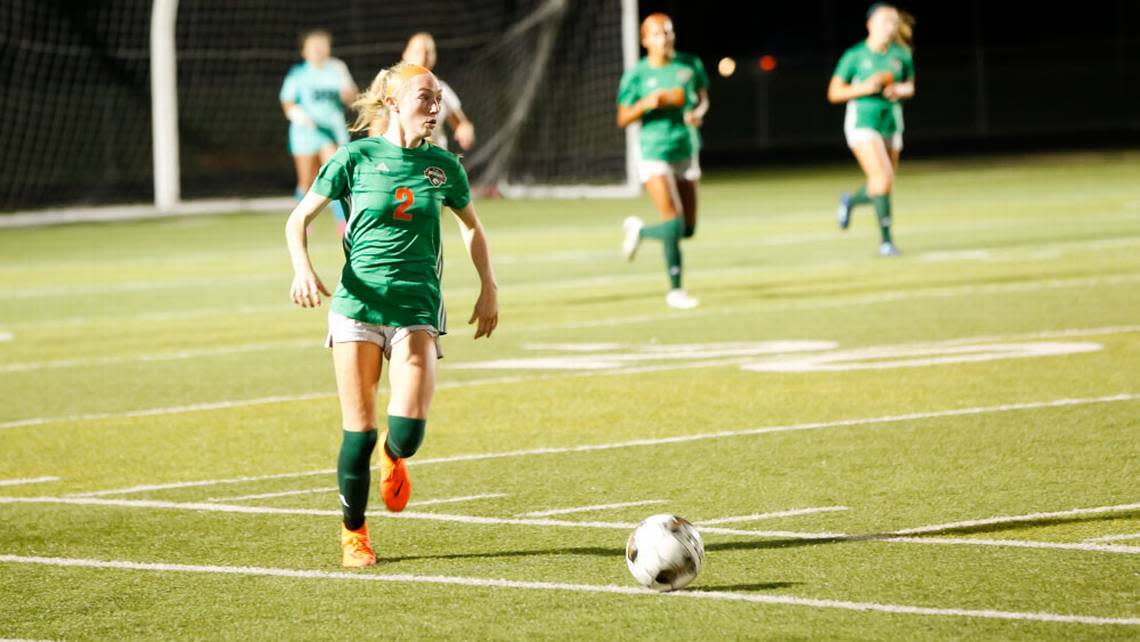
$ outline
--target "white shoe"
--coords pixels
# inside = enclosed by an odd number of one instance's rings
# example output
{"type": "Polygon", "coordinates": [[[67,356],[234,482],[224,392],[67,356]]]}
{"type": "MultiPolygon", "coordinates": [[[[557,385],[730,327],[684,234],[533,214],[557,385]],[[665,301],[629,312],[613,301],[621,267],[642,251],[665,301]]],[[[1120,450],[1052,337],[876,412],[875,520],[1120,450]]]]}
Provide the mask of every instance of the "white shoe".
{"type": "Polygon", "coordinates": [[[669,307],[677,309],[691,309],[699,306],[699,300],[691,296],[683,289],[671,289],[666,296],[666,302],[669,307]]]}
{"type": "Polygon", "coordinates": [[[622,245],[622,251],[623,255],[627,261],[632,261],[641,242],[640,231],[644,225],[641,219],[635,216],[630,216],[623,221],[623,225],[625,232],[625,236],[622,245]]]}
{"type": "Polygon", "coordinates": [[[885,242],[880,245],[879,252],[880,256],[899,256],[901,253],[893,243],[889,242],[885,242]]]}

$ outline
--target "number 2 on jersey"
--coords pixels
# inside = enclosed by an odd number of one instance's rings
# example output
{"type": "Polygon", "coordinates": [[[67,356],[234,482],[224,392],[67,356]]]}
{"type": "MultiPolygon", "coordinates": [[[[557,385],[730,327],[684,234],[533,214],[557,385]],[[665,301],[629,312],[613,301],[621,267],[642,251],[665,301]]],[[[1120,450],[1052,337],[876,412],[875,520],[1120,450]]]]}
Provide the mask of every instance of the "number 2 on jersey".
{"type": "Polygon", "coordinates": [[[414,194],[410,188],[401,187],[396,189],[395,193],[395,197],[399,204],[393,214],[393,219],[404,221],[412,221],[412,215],[406,212],[414,204],[414,194]]]}

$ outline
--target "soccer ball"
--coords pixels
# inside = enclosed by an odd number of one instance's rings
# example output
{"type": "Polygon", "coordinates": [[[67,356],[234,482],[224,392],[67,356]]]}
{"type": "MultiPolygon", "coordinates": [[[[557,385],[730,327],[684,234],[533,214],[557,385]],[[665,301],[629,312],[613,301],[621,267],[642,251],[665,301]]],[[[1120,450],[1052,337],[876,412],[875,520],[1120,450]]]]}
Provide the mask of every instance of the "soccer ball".
{"type": "Polygon", "coordinates": [[[648,517],[639,524],[628,538],[626,549],[626,561],[630,572],[637,581],[644,586],[661,592],[684,588],[695,578],[702,568],[704,557],[704,544],[699,532],[690,522],[678,516],[667,514],[659,514],[648,517]]]}

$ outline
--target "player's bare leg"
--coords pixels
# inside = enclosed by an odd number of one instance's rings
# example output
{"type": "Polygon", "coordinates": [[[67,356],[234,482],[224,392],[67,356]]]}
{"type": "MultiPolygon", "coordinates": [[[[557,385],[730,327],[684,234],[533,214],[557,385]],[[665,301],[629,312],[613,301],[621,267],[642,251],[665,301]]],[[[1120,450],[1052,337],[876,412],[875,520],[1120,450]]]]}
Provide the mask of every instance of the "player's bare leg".
{"type": "Polygon", "coordinates": [[[388,406],[388,429],[385,433],[381,451],[382,476],[380,485],[382,497],[388,509],[395,512],[403,510],[410,498],[411,486],[406,470],[405,460],[415,454],[423,440],[427,414],[434,393],[437,361],[436,338],[428,331],[413,331],[407,337],[393,345],[389,359],[389,379],[391,394],[388,406]]]}
{"type": "Polygon", "coordinates": [[[344,517],[341,528],[342,565],[349,567],[369,566],[377,562],[370,542],[365,517],[370,481],[371,456],[377,441],[375,414],[376,389],[382,367],[382,358],[379,345],[368,342],[333,343],[334,366],[342,415],[342,444],[337,467],[338,484],[344,517]]]}

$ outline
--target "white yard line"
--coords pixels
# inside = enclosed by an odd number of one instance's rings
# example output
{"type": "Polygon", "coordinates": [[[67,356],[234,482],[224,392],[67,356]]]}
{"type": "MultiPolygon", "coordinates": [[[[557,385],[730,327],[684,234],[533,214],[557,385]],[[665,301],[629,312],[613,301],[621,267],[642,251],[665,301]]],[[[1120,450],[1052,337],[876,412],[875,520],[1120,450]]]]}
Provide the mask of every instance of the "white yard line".
{"type": "Polygon", "coordinates": [[[1085,542],[1095,543],[1096,542],[1108,542],[1134,540],[1140,540],[1140,533],[1126,533],[1128,534],[1111,535],[1086,539],[1085,542]]]}
{"type": "Polygon", "coordinates": [[[167,352],[71,359],[31,362],[0,364],[0,373],[17,372],[25,372],[35,370],[61,368],[78,368],[125,363],[182,360],[203,357],[221,356],[271,350],[310,348],[316,350],[321,349],[321,343],[314,339],[243,344],[221,347],[213,347],[167,352]]]}
{"type": "Polygon", "coordinates": [[[72,422],[119,418],[142,417],[244,407],[258,405],[325,398],[336,396],[331,393],[310,393],[308,394],[275,396],[252,399],[204,403],[162,408],[154,408],[115,413],[98,413],[57,417],[31,418],[0,423],[0,429],[7,429],[25,427],[58,422],[72,422]]]}
{"type": "Polygon", "coordinates": [[[736,516],[704,520],[695,523],[699,526],[707,526],[720,524],[750,522],[785,517],[819,513],[843,511],[850,510],[845,506],[830,506],[828,507],[820,507],[800,509],[736,516]]]}
{"type": "Polygon", "coordinates": [[[466,502],[487,499],[496,499],[510,496],[506,493],[486,493],[482,494],[442,498],[415,501],[411,501],[406,505],[411,506],[423,506],[444,504],[466,502]]]}
{"type": "MultiPolygon", "coordinates": [[[[137,410],[117,413],[101,413],[20,419],[0,423],[0,429],[21,428],[59,422],[72,422],[193,412],[335,397],[335,392],[277,396],[137,410]]],[[[569,371],[565,372],[549,372],[538,375],[512,375],[462,381],[442,382],[436,389],[451,389],[478,386],[529,382],[561,377],[592,377],[602,375],[610,376],[744,364],[753,361],[756,357],[746,356],[653,365],[635,366],[598,372],[569,371]]],[[[1140,331],[1140,325],[1093,328],[1081,328],[1007,335],[1003,336],[963,337],[940,342],[935,345],[958,345],[972,342],[1123,334],[1140,331]]],[[[141,361],[171,359],[210,354],[224,354],[246,350],[268,349],[271,345],[304,348],[317,345],[307,340],[277,344],[248,344],[243,346],[138,356],[141,361]]],[[[15,364],[0,367],[0,373],[9,368],[17,370],[58,362],[43,362],[39,364],[15,364]]],[[[873,346],[859,350],[872,350],[884,348],[913,346],[918,344],[892,344],[885,346],[873,346]]],[[[133,360],[137,357],[123,357],[124,362],[133,360]]],[[[108,362],[118,359],[111,357],[108,362]]]]}
{"type": "Polygon", "coordinates": [[[523,517],[543,517],[547,516],[606,510],[620,508],[666,503],[667,500],[654,499],[652,500],[646,500],[627,502],[603,504],[556,509],[524,513],[519,515],[523,517]]]}
{"type": "Polygon", "coordinates": [[[891,535],[910,535],[966,529],[995,524],[1007,524],[1050,519],[1054,518],[1106,513],[1136,511],[1140,510],[1140,503],[1126,504],[1074,509],[1061,511],[1033,513],[1021,515],[996,517],[983,519],[930,525],[907,529],[892,531],[891,535]]]}
{"type": "MultiPolygon", "coordinates": [[[[858,542],[877,541],[881,542],[930,545],[965,545],[1067,550],[1121,554],[1140,554],[1140,547],[1113,545],[1081,544],[961,538],[925,538],[900,536],[904,531],[883,534],[859,535],[840,533],[757,530],[745,530],[699,525],[701,533],[726,535],[801,540],[824,540],[858,542]]],[[[232,513],[259,515],[287,515],[332,517],[341,516],[341,510],[286,508],[209,503],[67,497],[0,497],[0,504],[54,504],[113,507],[140,509],[232,513]]],[[[629,531],[637,525],[631,522],[575,521],[537,518],[514,518],[411,512],[392,513],[377,510],[368,512],[368,517],[379,518],[466,524],[601,529],[629,531]]]]}
{"type": "Polygon", "coordinates": [[[335,487],[321,487],[321,488],[298,490],[236,496],[216,497],[210,497],[205,501],[214,502],[241,501],[261,499],[266,499],[309,494],[337,492],[339,489],[335,487]]]}
{"type": "Polygon", "coordinates": [[[700,599],[898,614],[930,616],[974,618],[1094,625],[1140,626],[1140,618],[1126,618],[1033,612],[940,608],[776,595],[690,590],[659,594],[647,589],[623,586],[541,582],[452,576],[439,576],[404,574],[380,574],[364,572],[341,572],[278,568],[175,564],[69,558],[57,558],[11,555],[0,555],[0,563],[163,573],[193,573],[264,577],[280,577],[300,579],[425,584],[489,588],[610,594],[642,597],[646,599],[700,599]]]}
{"type": "MultiPolygon", "coordinates": [[[[1096,404],[1134,401],[1140,398],[1140,394],[1125,393],[1116,395],[1088,398],[1066,399],[927,412],[764,427],[711,433],[702,433],[660,438],[649,438],[617,442],[561,447],[550,447],[492,453],[477,453],[411,460],[407,464],[418,466],[457,462],[630,448],[773,433],[895,423],[926,419],[1096,404]]],[[[256,481],[330,474],[335,473],[335,469],[324,469],[314,471],[158,484],[152,484],[72,494],[76,497],[92,497],[256,481]]]]}
{"type": "Polygon", "coordinates": [[[55,476],[40,476],[42,477],[12,479],[0,480],[0,487],[7,486],[52,482],[60,480],[60,478],[55,476]]]}
{"type": "Polygon", "coordinates": [[[886,538],[875,538],[887,542],[917,544],[985,546],[1023,548],[1065,550],[1127,554],[1140,554],[1140,546],[1105,545],[1082,543],[1067,543],[1021,540],[1003,540],[968,538],[929,538],[907,537],[888,537],[886,538]]]}

